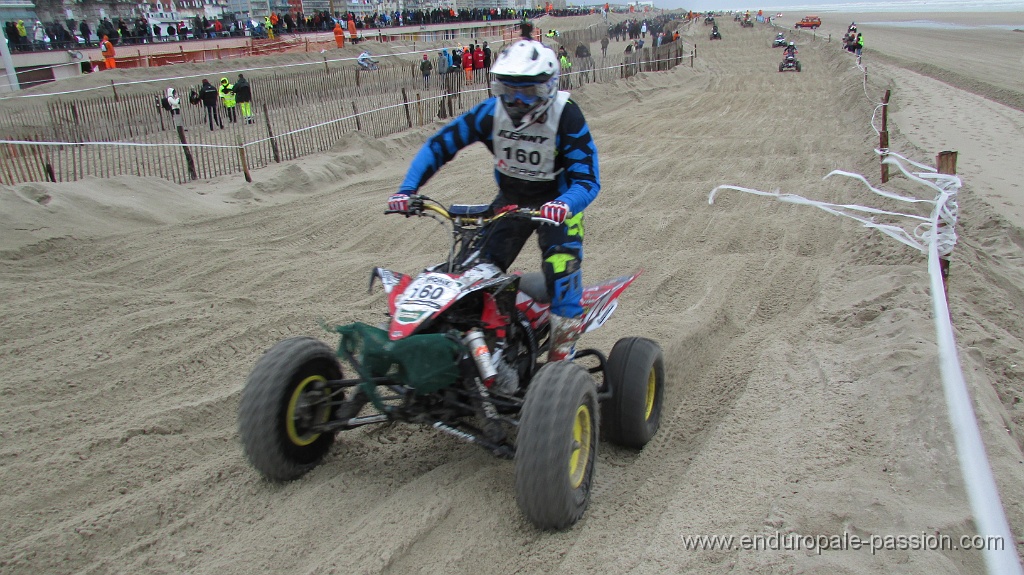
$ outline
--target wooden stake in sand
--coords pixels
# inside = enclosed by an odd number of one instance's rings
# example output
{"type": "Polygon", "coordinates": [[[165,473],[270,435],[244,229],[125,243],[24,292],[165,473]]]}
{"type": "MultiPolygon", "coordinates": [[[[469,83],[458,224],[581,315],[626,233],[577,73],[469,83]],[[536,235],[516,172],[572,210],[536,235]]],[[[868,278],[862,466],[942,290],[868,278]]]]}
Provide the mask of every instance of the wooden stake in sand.
{"type": "Polygon", "coordinates": [[[197,179],[195,163],[186,141],[183,125],[179,124],[177,127],[177,132],[179,140],[181,143],[186,160],[189,176],[193,180],[197,179]]]}
{"type": "Polygon", "coordinates": [[[274,159],[276,163],[281,163],[280,154],[277,142],[270,123],[270,116],[268,112],[266,103],[262,104],[263,112],[263,116],[265,119],[269,138],[274,159]]]}
{"type": "MultiPolygon", "coordinates": [[[[941,151],[936,158],[936,164],[938,173],[943,174],[956,175],[956,165],[958,152],[954,151],[941,151]]],[[[947,296],[948,302],[948,282],[951,252],[944,254],[940,253],[939,264],[943,282],[943,286],[947,296]]],[[[944,222],[940,219],[938,223],[937,235],[944,226],[944,222]]]]}
{"type": "Polygon", "coordinates": [[[245,180],[249,183],[251,183],[252,179],[247,162],[245,146],[243,145],[241,136],[239,134],[236,138],[238,146],[238,152],[245,180]]]}
{"type": "Polygon", "coordinates": [[[880,156],[881,160],[881,182],[886,183],[889,178],[888,165],[883,162],[887,156],[887,151],[889,145],[887,127],[887,112],[890,95],[890,90],[886,90],[882,103],[882,115],[881,130],[879,134],[879,147],[882,152],[880,156]]]}

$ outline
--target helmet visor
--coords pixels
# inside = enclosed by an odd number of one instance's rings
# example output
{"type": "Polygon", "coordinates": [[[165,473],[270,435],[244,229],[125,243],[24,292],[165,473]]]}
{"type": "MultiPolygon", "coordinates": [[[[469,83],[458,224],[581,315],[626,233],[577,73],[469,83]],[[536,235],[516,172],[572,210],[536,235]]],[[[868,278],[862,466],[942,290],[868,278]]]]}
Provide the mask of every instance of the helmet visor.
{"type": "Polygon", "coordinates": [[[519,82],[503,81],[499,80],[492,83],[492,92],[501,99],[504,104],[512,106],[517,105],[531,106],[537,103],[547,91],[546,85],[542,83],[530,82],[519,82]]]}

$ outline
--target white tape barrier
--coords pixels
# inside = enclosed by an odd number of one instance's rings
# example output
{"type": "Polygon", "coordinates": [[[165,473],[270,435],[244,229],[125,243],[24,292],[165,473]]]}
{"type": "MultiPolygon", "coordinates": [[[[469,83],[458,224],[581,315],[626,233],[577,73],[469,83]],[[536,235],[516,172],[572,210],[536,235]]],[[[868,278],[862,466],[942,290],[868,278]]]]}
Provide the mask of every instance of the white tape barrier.
{"type": "Polygon", "coordinates": [[[936,170],[889,152],[883,162],[897,167],[909,178],[927,186],[937,193],[934,201],[903,196],[875,188],[861,175],[837,170],[824,177],[839,175],[860,180],[874,193],[891,199],[912,203],[931,203],[933,207],[928,217],[886,211],[863,206],[822,202],[776,191],[768,192],[728,185],[716,186],[709,195],[709,204],[713,204],[717,191],[727,189],[776,198],[783,202],[808,205],[861,222],[866,227],[875,229],[927,254],[934,322],[936,331],[940,370],[949,419],[954,433],[958,459],[978,534],[987,538],[998,537],[1003,548],[984,548],[983,554],[989,575],[1024,575],[1016,549],[1016,543],[1008,524],[960,366],[939,263],[940,257],[950,254],[956,241],[954,228],[958,213],[956,196],[962,181],[955,175],[937,174],[936,170]],[[899,216],[920,222],[911,233],[896,225],[878,223],[862,214],[899,216]],[[896,158],[902,159],[927,171],[911,174],[896,158]]]}

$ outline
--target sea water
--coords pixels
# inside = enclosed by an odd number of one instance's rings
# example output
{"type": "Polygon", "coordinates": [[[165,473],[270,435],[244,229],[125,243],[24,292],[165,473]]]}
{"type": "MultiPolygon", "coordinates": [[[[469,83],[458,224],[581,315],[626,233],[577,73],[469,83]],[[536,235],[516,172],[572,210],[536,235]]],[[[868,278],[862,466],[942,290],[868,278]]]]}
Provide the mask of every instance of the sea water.
{"type": "MultiPolygon", "coordinates": [[[[891,0],[887,1],[869,0],[850,2],[817,2],[813,0],[800,3],[789,3],[785,0],[761,0],[758,7],[767,14],[793,12],[812,14],[820,12],[866,13],[889,12],[923,13],[934,12],[1024,12],[1024,0],[891,0]]],[[[734,0],[698,0],[696,10],[745,10],[750,7],[736,6],[734,0]]],[[[666,0],[670,8],[680,0],[666,0]]],[[[1024,21],[1009,24],[1021,25],[1024,21]]]]}

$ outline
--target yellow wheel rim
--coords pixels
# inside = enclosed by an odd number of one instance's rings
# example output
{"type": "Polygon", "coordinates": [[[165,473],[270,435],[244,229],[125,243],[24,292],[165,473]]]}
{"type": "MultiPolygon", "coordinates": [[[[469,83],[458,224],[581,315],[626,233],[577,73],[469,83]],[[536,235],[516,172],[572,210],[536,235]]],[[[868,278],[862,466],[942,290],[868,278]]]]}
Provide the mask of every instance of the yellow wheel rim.
{"type": "MultiPolygon", "coordinates": [[[[318,381],[327,381],[322,375],[315,375],[306,378],[295,388],[290,399],[287,411],[285,415],[287,435],[290,441],[297,446],[306,446],[314,442],[320,437],[320,433],[309,433],[300,435],[295,425],[296,415],[296,409],[306,387],[313,382],[318,381]]],[[[327,418],[329,414],[328,410],[324,410],[320,417],[320,423],[326,422],[327,418]]]]}
{"type": "Polygon", "coordinates": [[[588,467],[590,455],[592,428],[592,419],[590,411],[587,405],[580,405],[576,412],[573,425],[573,448],[569,460],[569,476],[573,490],[578,488],[582,485],[588,467]]]}
{"type": "Polygon", "coordinates": [[[646,397],[645,420],[649,420],[653,412],[656,394],[656,374],[654,369],[652,368],[649,373],[646,397]]]}

